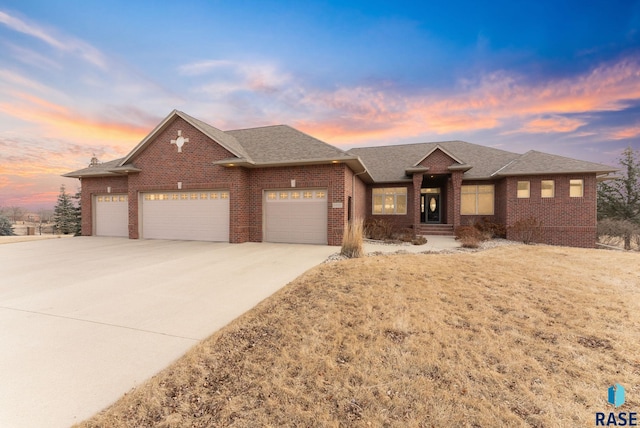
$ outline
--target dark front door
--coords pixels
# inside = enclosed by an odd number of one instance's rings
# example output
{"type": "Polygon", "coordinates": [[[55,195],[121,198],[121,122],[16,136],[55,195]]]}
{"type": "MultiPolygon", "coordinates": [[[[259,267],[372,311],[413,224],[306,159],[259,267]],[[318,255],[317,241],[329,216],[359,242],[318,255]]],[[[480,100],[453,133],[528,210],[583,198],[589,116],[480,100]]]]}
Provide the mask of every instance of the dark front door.
{"type": "Polygon", "coordinates": [[[441,223],[441,193],[422,193],[421,196],[421,222],[426,223],[441,223]]]}

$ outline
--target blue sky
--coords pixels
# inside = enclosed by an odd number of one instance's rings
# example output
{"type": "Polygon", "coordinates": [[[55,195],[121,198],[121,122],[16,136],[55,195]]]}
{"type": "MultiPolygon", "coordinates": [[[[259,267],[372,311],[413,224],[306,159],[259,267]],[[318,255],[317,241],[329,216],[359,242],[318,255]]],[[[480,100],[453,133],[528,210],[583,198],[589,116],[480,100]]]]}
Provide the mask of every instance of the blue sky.
{"type": "Polygon", "coordinates": [[[24,205],[32,208],[52,206],[61,183],[74,191],[78,181],[60,178],[60,174],[85,166],[94,152],[101,161],[124,156],[175,107],[222,130],[285,123],[345,149],[349,147],[458,139],[521,153],[536,150],[614,165],[623,147],[640,147],[640,1],[426,2],[162,1],[0,1],[0,206],[24,205]]]}

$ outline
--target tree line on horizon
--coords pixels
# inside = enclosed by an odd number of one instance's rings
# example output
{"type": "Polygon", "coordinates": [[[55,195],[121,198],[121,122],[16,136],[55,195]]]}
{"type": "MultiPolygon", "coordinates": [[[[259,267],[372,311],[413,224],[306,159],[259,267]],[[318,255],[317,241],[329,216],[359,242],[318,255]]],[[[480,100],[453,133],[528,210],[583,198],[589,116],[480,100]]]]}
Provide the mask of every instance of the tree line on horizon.
{"type": "Polygon", "coordinates": [[[49,209],[40,209],[33,213],[30,213],[22,207],[18,206],[0,207],[0,236],[10,236],[15,235],[14,227],[19,221],[28,222],[38,226],[41,234],[44,227],[50,225],[52,229],[52,233],[63,234],[72,234],[79,235],[81,222],[80,189],[73,195],[68,194],[64,185],[61,185],[56,204],[53,210],[49,209]]]}

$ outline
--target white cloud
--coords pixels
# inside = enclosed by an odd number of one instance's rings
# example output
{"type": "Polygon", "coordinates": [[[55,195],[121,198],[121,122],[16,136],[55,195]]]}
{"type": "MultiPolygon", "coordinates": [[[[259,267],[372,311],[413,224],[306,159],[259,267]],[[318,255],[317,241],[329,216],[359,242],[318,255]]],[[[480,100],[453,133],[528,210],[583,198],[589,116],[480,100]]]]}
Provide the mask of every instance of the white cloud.
{"type": "Polygon", "coordinates": [[[47,29],[32,23],[28,23],[21,19],[0,10],[0,22],[13,30],[33,37],[45,43],[59,51],[73,54],[82,58],[86,61],[102,69],[106,69],[107,65],[105,57],[100,51],[84,41],[71,37],[55,34],[55,31],[47,29]]]}

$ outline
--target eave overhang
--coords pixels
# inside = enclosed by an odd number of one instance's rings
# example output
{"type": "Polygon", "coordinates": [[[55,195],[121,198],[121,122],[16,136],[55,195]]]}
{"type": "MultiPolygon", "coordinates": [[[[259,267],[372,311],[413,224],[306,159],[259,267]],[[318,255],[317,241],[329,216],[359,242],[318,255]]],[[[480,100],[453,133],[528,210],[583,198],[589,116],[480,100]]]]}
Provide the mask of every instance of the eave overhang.
{"type": "Polygon", "coordinates": [[[239,167],[252,169],[261,168],[286,167],[295,166],[338,164],[345,164],[356,174],[360,173],[359,177],[364,181],[372,184],[374,180],[359,157],[350,156],[349,157],[327,158],[279,161],[263,162],[258,162],[242,158],[228,158],[212,162],[213,165],[220,165],[228,168],[239,167]]]}

